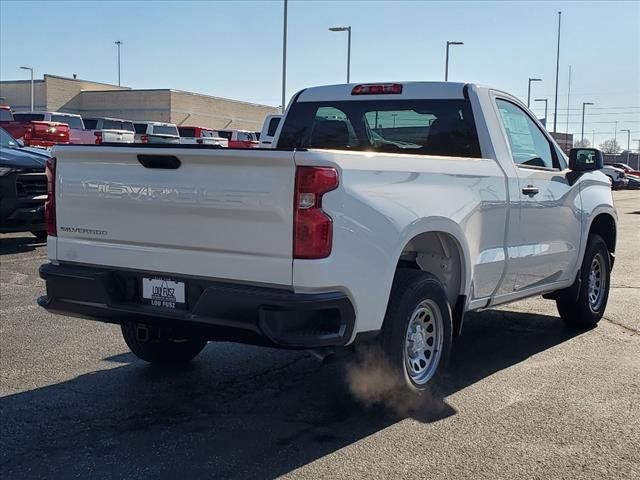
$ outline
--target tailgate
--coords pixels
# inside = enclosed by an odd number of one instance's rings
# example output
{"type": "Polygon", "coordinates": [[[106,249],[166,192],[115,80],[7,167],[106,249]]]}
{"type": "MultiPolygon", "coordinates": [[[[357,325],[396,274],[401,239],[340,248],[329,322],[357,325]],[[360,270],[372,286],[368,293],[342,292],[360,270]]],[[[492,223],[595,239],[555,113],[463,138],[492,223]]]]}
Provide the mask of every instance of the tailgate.
{"type": "Polygon", "coordinates": [[[122,130],[102,129],[102,143],[134,143],[134,132],[122,130]]]}
{"type": "Polygon", "coordinates": [[[208,149],[110,147],[78,147],[57,147],[56,184],[57,224],[58,234],[54,256],[63,261],[203,277],[285,285],[291,285],[292,265],[293,192],[295,171],[293,152],[208,149]],[[148,168],[166,164],[163,156],[175,156],[180,162],[179,168],[148,168]],[[149,155],[143,158],[147,167],[139,162],[139,155],[149,155]]]}

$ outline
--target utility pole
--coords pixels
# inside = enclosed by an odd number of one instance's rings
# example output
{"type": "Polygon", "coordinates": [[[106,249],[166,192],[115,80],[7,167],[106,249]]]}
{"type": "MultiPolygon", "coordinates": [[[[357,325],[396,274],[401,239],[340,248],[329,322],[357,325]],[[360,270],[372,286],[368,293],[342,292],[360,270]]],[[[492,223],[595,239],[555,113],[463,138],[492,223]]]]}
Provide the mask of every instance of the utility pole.
{"type": "Polygon", "coordinates": [[[569,132],[569,123],[570,103],[571,81],[572,66],[570,64],[569,68],[568,81],[567,106],[566,121],[566,126],[565,133],[568,134],[569,132]]]}
{"type": "Polygon", "coordinates": [[[618,121],[616,120],[614,123],[614,141],[618,142],[617,141],[617,125],[618,121]]]}
{"type": "Polygon", "coordinates": [[[630,144],[630,129],[621,129],[621,132],[627,132],[627,147],[626,151],[627,151],[626,159],[627,163],[629,162],[630,144]]]}
{"type": "Polygon", "coordinates": [[[284,7],[283,30],[283,48],[282,71],[282,91],[281,108],[281,112],[284,113],[286,106],[285,101],[286,103],[286,59],[287,37],[287,11],[288,1],[284,0],[284,7]]]}
{"type": "Polygon", "coordinates": [[[586,105],[593,105],[593,103],[591,102],[583,102],[582,107],[582,119],[581,136],[580,141],[582,145],[582,143],[584,139],[584,125],[585,113],[585,109],[586,105]]]}
{"type": "Polygon", "coordinates": [[[556,133],[557,129],[557,116],[558,94],[558,86],[559,66],[560,44],[561,22],[561,11],[558,11],[558,22],[557,45],[556,73],[555,84],[555,88],[554,111],[554,121],[553,132],[556,133]]]}
{"type": "Polygon", "coordinates": [[[117,47],[117,61],[118,81],[118,86],[121,86],[121,46],[123,42],[119,40],[114,42],[114,43],[117,47]]]}

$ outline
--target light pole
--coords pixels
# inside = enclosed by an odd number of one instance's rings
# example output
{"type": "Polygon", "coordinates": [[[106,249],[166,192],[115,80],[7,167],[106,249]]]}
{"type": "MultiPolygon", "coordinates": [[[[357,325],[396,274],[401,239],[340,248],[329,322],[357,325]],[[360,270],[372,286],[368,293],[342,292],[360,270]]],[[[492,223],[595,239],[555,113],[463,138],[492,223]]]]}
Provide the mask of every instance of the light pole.
{"type": "Polygon", "coordinates": [[[545,111],[544,116],[545,122],[544,124],[546,129],[547,122],[548,104],[548,99],[546,98],[542,99],[534,99],[534,101],[539,102],[544,102],[545,107],[545,111]]]}
{"type": "Polygon", "coordinates": [[[639,142],[638,143],[638,153],[636,157],[636,170],[640,170],[640,139],[634,139],[633,141],[639,142]]]}
{"type": "Polygon", "coordinates": [[[23,70],[29,70],[30,72],[31,99],[30,102],[31,106],[30,111],[34,112],[34,78],[33,67],[20,66],[19,68],[23,70]]]}
{"type": "Polygon", "coordinates": [[[618,142],[617,141],[617,125],[618,121],[615,121],[614,124],[614,141],[618,142]]]}
{"type": "Polygon", "coordinates": [[[630,144],[630,129],[622,129],[619,131],[623,132],[627,132],[628,137],[627,140],[627,147],[626,151],[627,153],[626,158],[627,164],[629,160],[630,144]]]}
{"type": "Polygon", "coordinates": [[[529,78],[528,81],[528,88],[527,103],[527,107],[530,108],[530,102],[531,86],[531,82],[540,81],[542,81],[542,79],[538,78],[529,78]]]}
{"type": "Polygon", "coordinates": [[[446,47],[445,68],[445,81],[448,81],[448,76],[449,56],[449,47],[452,45],[464,45],[464,42],[458,41],[447,41],[446,43],[446,47]]]}
{"type": "Polygon", "coordinates": [[[284,7],[283,30],[283,48],[282,71],[282,93],[281,108],[281,112],[284,113],[286,107],[285,103],[286,99],[286,59],[287,37],[287,0],[284,0],[284,7]]]}
{"type": "Polygon", "coordinates": [[[333,27],[329,28],[330,31],[337,32],[341,32],[346,31],[348,34],[347,58],[347,83],[350,83],[350,68],[351,46],[351,26],[344,27],[333,27]]]}
{"type": "Polygon", "coordinates": [[[113,43],[117,46],[117,58],[118,78],[118,86],[121,86],[121,64],[120,60],[121,56],[121,46],[123,42],[118,40],[113,43]]]}
{"type": "MultiPolygon", "coordinates": [[[[557,121],[557,116],[558,94],[558,86],[559,66],[560,44],[561,22],[561,11],[558,11],[558,22],[557,45],[556,72],[555,81],[554,118],[553,133],[556,133],[557,121]]],[[[567,111],[567,115],[570,113],[567,111]]]]}
{"type": "Polygon", "coordinates": [[[580,141],[582,145],[582,143],[584,139],[584,128],[585,110],[585,106],[588,105],[595,105],[591,102],[583,102],[582,105],[582,117],[581,136],[580,141]]]}

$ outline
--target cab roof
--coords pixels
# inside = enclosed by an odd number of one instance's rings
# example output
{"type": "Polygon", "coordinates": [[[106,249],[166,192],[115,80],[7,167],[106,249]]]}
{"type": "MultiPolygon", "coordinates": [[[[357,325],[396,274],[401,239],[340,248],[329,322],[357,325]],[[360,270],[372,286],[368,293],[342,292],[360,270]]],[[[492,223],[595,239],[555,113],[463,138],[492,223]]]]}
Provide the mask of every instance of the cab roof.
{"type": "Polygon", "coordinates": [[[464,99],[464,90],[467,85],[475,86],[471,84],[454,82],[426,82],[375,82],[340,84],[307,88],[300,93],[295,101],[300,102],[366,100],[399,99],[464,99]],[[398,84],[402,86],[402,93],[371,94],[363,95],[357,95],[351,94],[355,86],[362,85],[390,85],[393,84],[398,84]]]}

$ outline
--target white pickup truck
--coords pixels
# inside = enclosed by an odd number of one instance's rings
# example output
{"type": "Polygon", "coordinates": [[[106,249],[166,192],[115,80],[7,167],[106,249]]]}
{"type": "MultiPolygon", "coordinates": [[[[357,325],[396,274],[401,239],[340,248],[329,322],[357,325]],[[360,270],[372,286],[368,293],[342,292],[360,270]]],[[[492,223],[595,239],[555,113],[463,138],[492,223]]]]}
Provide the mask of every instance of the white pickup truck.
{"type": "Polygon", "coordinates": [[[51,312],[120,324],[127,344],[138,357],[153,362],[188,362],[210,341],[234,341],[288,348],[320,349],[345,346],[363,338],[377,337],[396,371],[410,389],[421,391],[441,372],[451,349],[452,338],[461,333],[464,313],[543,294],[556,300],[560,315],[570,326],[594,327],[605,311],[616,240],[616,217],[608,178],[598,171],[603,157],[597,149],[576,149],[568,160],[533,114],[517,98],[498,90],[470,84],[432,82],[344,85],[307,88],[294,96],[275,135],[276,148],[247,150],[166,145],[112,146],[58,146],[47,168],[50,193],[47,201],[48,253],[50,261],[39,269],[48,290],[38,303],[51,312]]]}

